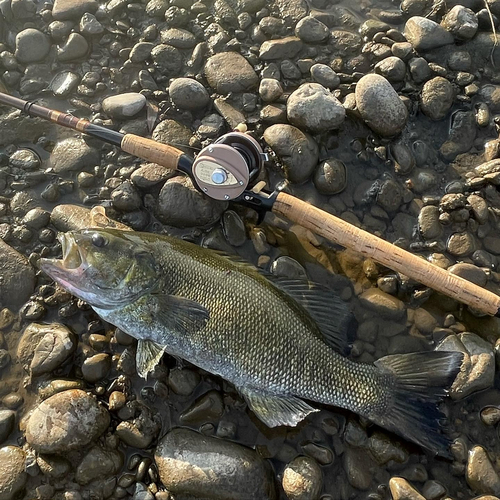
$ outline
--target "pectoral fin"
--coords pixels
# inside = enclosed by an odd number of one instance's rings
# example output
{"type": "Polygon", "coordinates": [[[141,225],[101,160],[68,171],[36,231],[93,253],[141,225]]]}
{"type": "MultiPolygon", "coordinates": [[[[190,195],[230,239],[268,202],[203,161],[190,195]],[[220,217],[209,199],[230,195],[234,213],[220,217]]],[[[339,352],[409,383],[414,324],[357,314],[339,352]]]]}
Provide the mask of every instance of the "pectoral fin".
{"type": "Polygon", "coordinates": [[[138,343],[136,353],[136,368],[138,373],[142,378],[146,379],[149,372],[151,372],[159,362],[165,351],[165,347],[149,340],[139,340],[138,343]]]}
{"type": "Polygon", "coordinates": [[[311,413],[319,411],[297,397],[255,392],[245,388],[239,388],[241,394],[242,394],[251,410],[269,427],[276,427],[281,425],[285,425],[294,427],[311,413]]]}

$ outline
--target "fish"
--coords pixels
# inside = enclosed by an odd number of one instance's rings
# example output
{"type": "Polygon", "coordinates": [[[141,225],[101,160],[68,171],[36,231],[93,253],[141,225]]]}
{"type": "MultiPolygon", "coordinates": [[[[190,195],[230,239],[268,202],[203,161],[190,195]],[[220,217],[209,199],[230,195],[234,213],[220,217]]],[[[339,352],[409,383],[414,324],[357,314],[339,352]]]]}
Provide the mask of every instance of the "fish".
{"type": "Polygon", "coordinates": [[[189,362],[232,383],[258,418],[269,427],[294,426],[319,409],[314,404],[334,406],[349,410],[388,430],[437,454],[449,457],[450,438],[443,428],[443,415],[439,405],[461,367],[463,353],[430,351],[386,356],[371,364],[358,363],[348,358],[349,332],[352,316],[349,306],[333,291],[304,279],[287,279],[265,274],[247,262],[170,236],[106,228],[89,228],[59,234],[63,259],[40,259],[41,270],[71,293],[89,304],[101,318],[137,339],[136,364],[138,374],[145,378],[166,353],[189,362]]]}

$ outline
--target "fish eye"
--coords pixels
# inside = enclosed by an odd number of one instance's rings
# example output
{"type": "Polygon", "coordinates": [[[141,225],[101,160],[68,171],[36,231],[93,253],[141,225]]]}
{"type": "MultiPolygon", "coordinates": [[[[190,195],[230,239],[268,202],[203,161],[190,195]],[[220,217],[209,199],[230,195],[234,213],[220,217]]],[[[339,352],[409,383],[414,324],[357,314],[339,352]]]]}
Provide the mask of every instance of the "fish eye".
{"type": "Polygon", "coordinates": [[[106,239],[103,235],[98,233],[94,233],[91,238],[92,242],[92,244],[96,247],[100,248],[104,247],[108,243],[106,239]]]}

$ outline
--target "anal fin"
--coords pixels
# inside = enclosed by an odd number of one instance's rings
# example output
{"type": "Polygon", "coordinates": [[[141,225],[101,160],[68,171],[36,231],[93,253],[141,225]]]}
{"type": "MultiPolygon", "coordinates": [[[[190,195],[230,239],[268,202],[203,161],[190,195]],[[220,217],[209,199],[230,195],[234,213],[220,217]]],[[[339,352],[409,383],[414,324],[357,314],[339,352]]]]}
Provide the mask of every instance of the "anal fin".
{"type": "Polygon", "coordinates": [[[139,340],[138,343],[136,353],[136,368],[138,373],[142,378],[146,379],[149,372],[151,372],[160,361],[166,348],[150,340],[139,340]]]}
{"type": "Polygon", "coordinates": [[[294,396],[273,394],[256,392],[246,388],[239,388],[240,393],[242,394],[251,410],[255,413],[257,417],[269,427],[275,427],[283,425],[294,427],[311,413],[320,411],[312,407],[302,400],[294,396]]]}

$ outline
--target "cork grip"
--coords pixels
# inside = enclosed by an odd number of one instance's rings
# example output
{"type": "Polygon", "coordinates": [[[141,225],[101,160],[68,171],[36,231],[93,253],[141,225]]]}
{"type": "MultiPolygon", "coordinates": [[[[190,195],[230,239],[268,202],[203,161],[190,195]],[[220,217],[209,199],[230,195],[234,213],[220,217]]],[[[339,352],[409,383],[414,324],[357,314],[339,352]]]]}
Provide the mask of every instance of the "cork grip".
{"type": "Polygon", "coordinates": [[[279,193],[272,210],[275,214],[282,215],[294,222],[344,247],[353,249],[396,271],[414,279],[423,284],[472,307],[477,310],[492,315],[497,315],[500,307],[500,297],[493,293],[445,270],[427,261],[350,224],[307,203],[285,193],[279,193]]]}
{"type": "Polygon", "coordinates": [[[171,146],[164,144],[132,134],[126,134],[123,138],[121,144],[121,149],[126,152],[133,155],[146,160],[163,166],[174,171],[177,168],[179,160],[183,153],[183,152],[171,146]]]}

